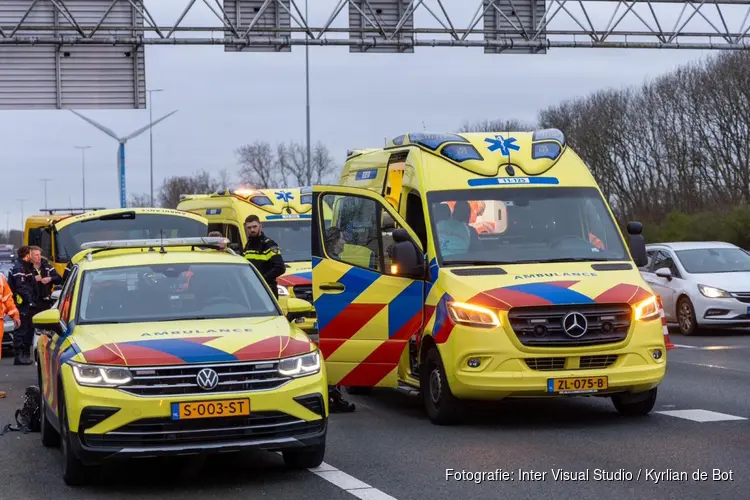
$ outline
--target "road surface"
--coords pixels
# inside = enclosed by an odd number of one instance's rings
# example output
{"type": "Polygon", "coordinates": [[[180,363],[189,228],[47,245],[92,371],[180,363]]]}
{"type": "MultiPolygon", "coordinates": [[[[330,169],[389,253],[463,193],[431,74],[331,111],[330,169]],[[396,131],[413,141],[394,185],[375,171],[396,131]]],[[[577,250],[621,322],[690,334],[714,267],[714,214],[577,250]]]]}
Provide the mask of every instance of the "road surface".
{"type": "MultiPolygon", "coordinates": [[[[326,461],[318,471],[287,472],[279,455],[263,452],[217,458],[206,462],[159,460],[106,468],[90,487],[73,489],[63,484],[59,452],[42,448],[38,434],[8,433],[0,438],[0,499],[46,499],[54,492],[55,500],[132,498],[224,500],[268,497],[276,499],[358,499],[439,500],[512,498],[516,500],[547,498],[558,500],[609,499],[750,499],[750,334],[718,335],[691,338],[672,336],[679,348],[670,352],[667,377],[660,390],[656,411],[646,418],[627,419],[616,413],[610,401],[591,398],[548,402],[520,401],[478,405],[467,423],[456,427],[435,427],[426,418],[417,399],[385,389],[368,396],[350,398],[358,405],[355,413],[332,416],[326,461]],[[569,473],[566,481],[555,476],[557,469],[569,473]],[[484,481],[476,482],[471,475],[484,472],[484,481]],[[587,474],[574,480],[570,473],[587,474]]],[[[14,411],[21,404],[24,388],[35,381],[34,368],[13,366],[9,358],[0,363],[0,389],[10,392],[7,399],[0,400],[0,427],[12,422],[14,411]]]]}

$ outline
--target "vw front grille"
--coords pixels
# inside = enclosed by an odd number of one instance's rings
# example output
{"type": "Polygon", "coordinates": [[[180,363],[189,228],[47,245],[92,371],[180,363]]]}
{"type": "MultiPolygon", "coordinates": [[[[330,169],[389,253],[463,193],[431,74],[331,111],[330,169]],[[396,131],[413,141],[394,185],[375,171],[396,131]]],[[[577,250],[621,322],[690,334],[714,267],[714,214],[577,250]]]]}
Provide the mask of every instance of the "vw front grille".
{"type": "Polygon", "coordinates": [[[214,364],[143,367],[132,368],[133,382],[120,388],[124,391],[138,396],[153,397],[196,395],[261,391],[275,389],[287,383],[292,378],[283,376],[278,371],[279,362],[274,360],[248,363],[218,363],[214,364]],[[209,391],[201,389],[197,382],[198,372],[205,368],[211,368],[218,374],[219,380],[217,387],[209,391]]]}
{"type": "Polygon", "coordinates": [[[164,445],[197,445],[203,443],[215,444],[259,439],[268,440],[291,438],[322,432],[326,423],[324,419],[309,421],[302,420],[285,413],[276,411],[260,411],[245,417],[228,417],[209,419],[200,419],[175,421],[168,418],[151,418],[138,420],[104,434],[82,434],[81,437],[87,446],[93,447],[140,448],[156,447],[164,445]]]}
{"type": "MultiPolygon", "coordinates": [[[[588,304],[584,305],[546,306],[521,307],[510,309],[508,316],[511,327],[522,345],[533,347],[568,347],[597,345],[621,342],[626,339],[631,324],[632,308],[627,304],[588,304]],[[566,317],[572,320],[575,313],[585,318],[585,331],[579,330],[570,335],[565,330],[563,323],[566,317]]],[[[575,324],[584,323],[581,319],[575,324]]]]}

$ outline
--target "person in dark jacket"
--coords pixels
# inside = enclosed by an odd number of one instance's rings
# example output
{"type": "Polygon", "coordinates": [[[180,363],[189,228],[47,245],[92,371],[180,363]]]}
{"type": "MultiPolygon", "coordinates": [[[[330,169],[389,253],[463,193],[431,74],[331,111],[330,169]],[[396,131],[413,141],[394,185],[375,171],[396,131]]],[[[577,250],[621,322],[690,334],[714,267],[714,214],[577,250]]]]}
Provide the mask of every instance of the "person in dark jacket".
{"type": "Polygon", "coordinates": [[[245,221],[245,228],[247,235],[247,243],[243,251],[243,256],[256,267],[278,299],[278,288],[277,279],[287,271],[279,248],[277,244],[263,233],[259,217],[255,215],[249,215],[245,221]]]}
{"type": "Polygon", "coordinates": [[[34,277],[35,273],[28,246],[22,246],[17,253],[17,259],[11,272],[9,283],[16,299],[16,305],[20,314],[21,326],[14,332],[13,347],[15,357],[14,365],[29,365],[33,363],[30,357],[30,351],[33,344],[33,337],[34,331],[32,320],[34,313],[38,306],[39,289],[34,277]]]}
{"type": "MultiPolygon", "coordinates": [[[[344,248],[345,242],[341,231],[338,227],[332,226],[327,229],[325,235],[326,252],[330,257],[338,259],[344,248]]],[[[335,385],[329,385],[328,389],[329,393],[329,410],[334,413],[349,412],[353,412],[356,408],[354,404],[344,399],[339,386],[335,385]]]]}
{"type": "Polygon", "coordinates": [[[47,260],[42,257],[42,248],[35,246],[30,246],[29,251],[30,259],[34,268],[34,276],[39,292],[39,300],[37,312],[48,309],[52,306],[53,302],[51,297],[54,287],[62,284],[62,279],[56,270],[47,260]]]}

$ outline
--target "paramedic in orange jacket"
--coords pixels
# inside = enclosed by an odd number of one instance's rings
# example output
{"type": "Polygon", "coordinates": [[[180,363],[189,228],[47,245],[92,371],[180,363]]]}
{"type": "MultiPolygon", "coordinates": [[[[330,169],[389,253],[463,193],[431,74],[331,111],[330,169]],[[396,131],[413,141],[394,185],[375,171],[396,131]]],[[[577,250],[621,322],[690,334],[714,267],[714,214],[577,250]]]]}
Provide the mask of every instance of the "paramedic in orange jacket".
{"type": "MultiPolygon", "coordinates": [[[[16,329],[20,327],[21,323],[19,312],[15,304],[13,293],[5,277],[0,273],[0,317],[8,316],[12,318],[14,326],[16,329]]],[[[2,339],[5,331],[0,331],[0,359],[2,356],[2,339]]],[[[5,398],[8,394],[0,390],[0,399],[5,398]]]]}

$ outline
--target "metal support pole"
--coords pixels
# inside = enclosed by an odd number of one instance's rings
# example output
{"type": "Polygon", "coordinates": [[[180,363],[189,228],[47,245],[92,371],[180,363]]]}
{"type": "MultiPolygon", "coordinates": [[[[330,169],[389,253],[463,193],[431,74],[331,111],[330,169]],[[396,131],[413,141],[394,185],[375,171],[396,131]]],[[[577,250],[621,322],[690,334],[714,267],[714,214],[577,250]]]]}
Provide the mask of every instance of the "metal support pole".
{"type": "Polygon", "coordinates": [[[44,207],[46,211],[48,207],[48,200],[47,193],[48,195],[47,187],[47,183],[53,179],[45,178],[40,179],[40,181],[44,183],[44,207]]]}
{"type": "MultiPolygon", "coordinates": [[[[310,87],[309,64],[309,45],[305,44],[306,70],[306,130],[307,152],[307,169],[308,175],[312,175],[311,164],[311,146],[310,115],[310,87]]],[[[305,0],[305,22],[309,27],[308,6],[308,0],[305,0]]],[[[314,179],[308,179],[312,182],[314,179]]]]}
{"type": "Polygon", "coordinates": [[[19,201],[21,205],[21,227],[22,231],[25,226],[24,209],[24,202],[28,199],[23,198],[21,199],[17,199],[17,201],[19,201]]]}

